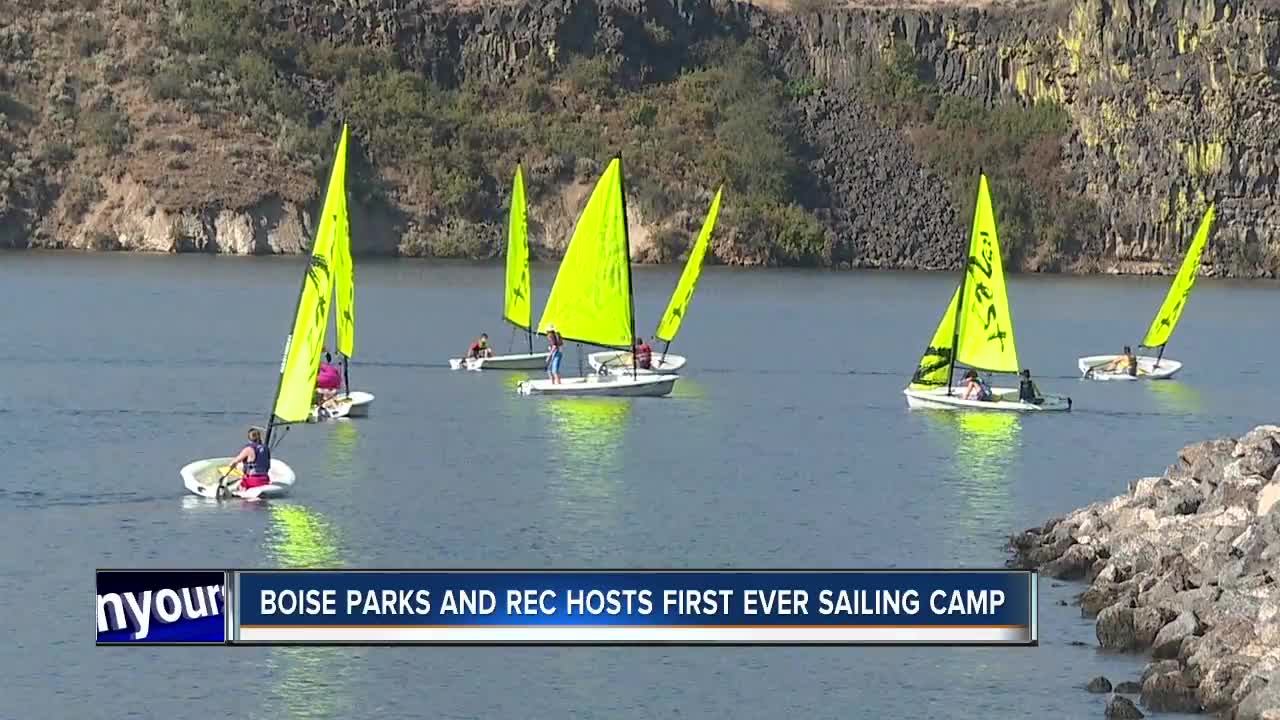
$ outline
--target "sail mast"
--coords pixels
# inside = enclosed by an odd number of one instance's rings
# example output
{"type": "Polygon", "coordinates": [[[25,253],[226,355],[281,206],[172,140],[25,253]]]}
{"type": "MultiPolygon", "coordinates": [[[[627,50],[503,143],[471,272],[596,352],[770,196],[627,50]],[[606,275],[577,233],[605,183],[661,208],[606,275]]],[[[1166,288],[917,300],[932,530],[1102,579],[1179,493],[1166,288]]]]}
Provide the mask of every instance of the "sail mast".
{"type": "Polygon", "coordinates": [[[620,150],[616,155],[619,165],[619,186],[622,208],[624,257],[627,275],[628,295],[628,335],[633,355],[632,361],[633,379],[638,376],[637,361],[634,355],[635,351],[635,344],[634,340],[635,332],[634,287],[632,280],[632,270],[630,258],[629,233],[627,216],[626,189],[624,175],[621,164],[622,154],[620,150]]]}

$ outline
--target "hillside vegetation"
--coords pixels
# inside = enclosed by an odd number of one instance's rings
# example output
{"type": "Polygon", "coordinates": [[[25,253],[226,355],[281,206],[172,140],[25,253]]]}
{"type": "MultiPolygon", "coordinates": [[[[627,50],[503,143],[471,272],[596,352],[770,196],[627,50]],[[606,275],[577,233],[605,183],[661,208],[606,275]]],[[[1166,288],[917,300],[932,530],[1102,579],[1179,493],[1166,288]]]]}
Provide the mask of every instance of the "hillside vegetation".
{"type": "MultiPolygon", "coordinates": [[[[812,168],[820,147],[799,108],[818,87],[812,80],[785,76],[764,45],[734,27],[683,45],[670,25],[640,15],[624,28],[626,52],[528,53],[510,78],[439,80],[408,64],[398,50],[299,32],[271,14],[274,3],[251,0],[81,0],[76,4],[36,2],[0,31],[0,104],[1,242],[117,247],[108,217],[134,193],[149,193],[162,209],[254,208],[271,198],[298,203],[313,202],[328,166],[340,122],[350,123],[356,156],[350,181],[355,203],[384,219],[397,253],[484,258],[500,251],[508,182],[517,161],[526,167],[539,252],[553,255],[562,248],[585,190],[611,154],[624,156],[638,257],[652,261],[673,260],[686,247],[717,185],[726,183],[726,203],[714,249],[720,261],[744,264],[820,265],[860,263],[826,209],[842,202],[830,179],[812,168]]],[[[908,52],[891,52],[859,96],[887,126],[907,132],[919,158],[944,180],[959,214],[971,212],[974,176],[980,166],[993,180],[1001,226],[1015,264],[1069,248],[1076,233],[1090,231],[1090,205],[1073,199],[1057,156],[1066,117],[1052,105],[984,107],[964,98],[939,96],[908,52]]]]}

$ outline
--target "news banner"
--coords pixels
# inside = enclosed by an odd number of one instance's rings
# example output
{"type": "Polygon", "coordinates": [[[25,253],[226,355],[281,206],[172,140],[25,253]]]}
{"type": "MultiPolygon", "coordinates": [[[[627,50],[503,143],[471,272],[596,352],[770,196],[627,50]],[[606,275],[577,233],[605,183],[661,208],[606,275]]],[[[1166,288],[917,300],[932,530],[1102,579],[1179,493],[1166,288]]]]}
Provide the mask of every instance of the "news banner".
{"type": "Polygon", "coordinates": [[[168,645],[883,645],[1037,645],[1037,575],[1031,571],[898,570],[97,570],[97,644],[168,645]]]}

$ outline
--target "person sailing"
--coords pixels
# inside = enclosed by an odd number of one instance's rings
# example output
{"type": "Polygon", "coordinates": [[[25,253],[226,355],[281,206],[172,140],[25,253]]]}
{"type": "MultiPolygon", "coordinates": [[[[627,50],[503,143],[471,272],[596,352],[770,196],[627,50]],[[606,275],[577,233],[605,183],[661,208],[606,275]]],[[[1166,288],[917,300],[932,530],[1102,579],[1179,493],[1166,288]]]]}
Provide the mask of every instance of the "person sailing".
{"type": "Polygon", "coordinates": [[[553,384],[560,384],[561,380],[560,375],[560,367],[563,355],[563,347],[564,343],[563,339],[558,332],[554,324],[549,324],[546,335],[548,342],[548,361],[547,368],[550,379],[553,384]]]}
{"type": "Polygon", "coordinates": [[[1111,373],[1118,372],[1125,372],[1131,376],[1136,376],[1138,368],[1138,364],[1130,346],[1126,345],[1123,349],[1123,354],[1117,356],[1108,363],[1099,369],[1103,372],[1111,373]]]}
{"type": "Polygon", "coordinates": [[[1032,379],[1029,369],[1023,369],[1020,374],[1019,399],[1021,402],[1038,405],[1043,404],[1044,398],[1040,393],[1038,388],[1032,379]]]}
{"type": "Polygon", "coordinates": [[[316,396],[315,400],[317,405],[323,405],[335,397],[342,384],[342,374],[332,363],[332,358],[330,353],[326,351],[325,356],[325,361],[321,363],[317,371],[316,386],[316,396]]]}
{"type": "MultiPolygon", "coordinates": [[[[227,472],[228,476],[237,466],[243,465],[243,475],[237,489],[245,490],[270,484],[269,472],[271,463],[271,456],[269,448],[263,443],[262,429],[250,426],[247,436],[248,441],[238,454],[231,462],[227,472]]],[[[230,489],[220,485],[219,492],[230,489]]]]}
{"type": "Polygon", "coordinates": [[[648,343],[640,337],[636,337],[633,349],[633,357],[637,368],[647,370],[652,368],[652,350],[648,343]]]}
{"type": "Polygon", "coordinates": [[[467,359],[476,359],[493,357],[494,352],[488,344],[488,338],[487,333],[482,333],[477,340],[472,343],[469,348],[465,357],[467,359]]]}
{"type": "Polygon", "coordinates": [[[989,401],[993,400],[993,395],[990,386],[980,378],[975,370],[969,368],[964,377],[966,382],[965,387],[964,399],[968,400],[989,401]]]}

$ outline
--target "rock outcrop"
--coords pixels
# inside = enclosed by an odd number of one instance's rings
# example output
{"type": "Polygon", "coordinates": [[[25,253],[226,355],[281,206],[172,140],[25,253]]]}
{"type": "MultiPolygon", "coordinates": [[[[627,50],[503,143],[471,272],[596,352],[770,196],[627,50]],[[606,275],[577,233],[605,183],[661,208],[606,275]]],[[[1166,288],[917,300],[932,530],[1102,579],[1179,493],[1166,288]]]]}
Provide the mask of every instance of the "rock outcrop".
{"type": "MultiPolygon", "coordinates": [[[[1081,569],[1091,586],[1079,597],[1083,613],[1096,616],[1098,646],[1111,651],[1150,651],[1153,657],[1139,684],[1121,683],[1115,692],[1139,692],[1141,703],[1150,711],[1230,713],[1238,720],[1256,720],[1280,715],[1280,512],[1271,503],[1280,482],[1280,426],[1260,426],[1237,440],[1216,440],[1187,446],[1163,475],[1136,480],[1126,495],[1082,509],[1011,538],[1015,566],[1036,569],[1055,578],[1077,578],[1081,569]]],[[[1130,713],[1129,707],[1117,707],[1116,713],[1130,713]]]]}
{"type": "MultiPolygon", "coordinates": [[[[721,38],[757,38],[793,84],[820,88],[794,97],[803,136],[813,151],[806,168],[810,181],[795,199],[823,223],[832,239],[824,263],[861,267],[955,268],[964,212],[894,121],[878,115],[868,100],[867,79],[894,49],[908,48],[939,92],[991,104],[1055,102],[1071,119],[1058,162],[1070,189],[1103,213],[1102,234],[1060,239],[1014,260],[1011,266],[1087,272],[1163,272],[1173,269],[1208,202],[1218,203],[1216,233],[1206,252],[1207,273],[1253,276],[1280,275],[1280,10],[1262,0],[1172,0],[1156,3],[1062,0],[1033,3],[907,3],[895,10],[880,2],[789,3],[724,0],[502,0],[443,3],[432,0],[388,0],[319,4],[303,0],[264,0],[257,4],[281,36],[387,49],[409,69],[445,88],[509,81],[533,60],[556,65],[569,56],[614,57],[638,83],[674,78],[689,66],[700,43],[721,38]]],[[[165,14],[138,0],[61,4],[32,1],[0,12],[0,243],[4,245],[286,253],[303,246],[305,221],[321,190],[314,167],[292,170],[281,161],[293,138],[263,136],[239,116],[174,117],[171,106],[120,80],[161,67],[169,48],[148,46],[145,26],[165,14]],[[68,146],[71,132],[96,133],[109,150],[87,154],[68,146]],[[34,87],[39,101],[17,102],[7,91],[34,87]],[[88,71],[68,73],[67,52],[88,71]],[[127,115],[123,130],[103,121],[127,115]]],[[[501,248],[503,217],[496,202],[487,218],[463,220],[417,204],[426,191],[371,156],[372,171],[401,190],[391,198],[353,200],[377,230],[358,237],[361,252],[486,256],[501,248]]],[[[635,253],[638,260],[667,261],[680,255],[664,235],[683,234],[705,207],[702,195],[682,191],[673,222],[664,216],[636,217],[639,235],[653,237],[635,253]]],[[[579,209],[560,207],[576,177],[563,173],[537,198],[533,215],[558,232],[579,209]]],[[[311,118],[341,116],[341,99],[314,77],[283,77],[307,98],[311,118]]],[[[755,265],[762,258],[734,243],[718,243],[719,261],[755,265]]],[[[485,188],[506,187],[508,169],[474,168],[485,188]]],[[[730,197],[722,223],[724,234],[736,233],[730,197]]],[[[210,77],[208,93],[218,95],[222,78],[210,77]]],[[[545,242],[549,256],[563,243],[545,242]]]]}

